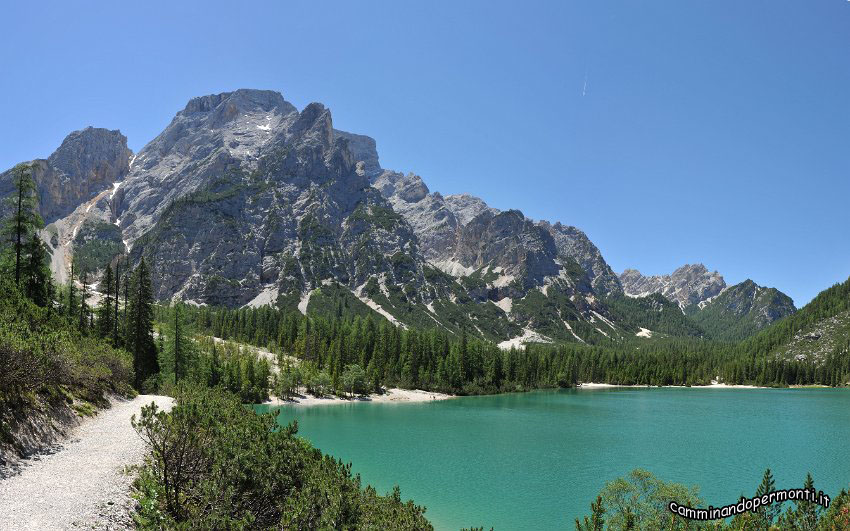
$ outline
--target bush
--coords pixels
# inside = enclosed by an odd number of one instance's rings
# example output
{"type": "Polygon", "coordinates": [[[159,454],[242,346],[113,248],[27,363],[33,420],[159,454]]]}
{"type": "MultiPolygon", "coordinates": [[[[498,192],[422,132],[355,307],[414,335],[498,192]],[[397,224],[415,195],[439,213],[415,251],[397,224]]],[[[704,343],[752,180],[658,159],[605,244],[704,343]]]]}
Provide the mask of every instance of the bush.
{"type": "Polygon", "coordinates": [[[95,338],[83,336],[60,315],[54,311],[36,306],[7,281],[0,281],[0,379],[0,413],[34,393],[53,393],[58,386],[65,386],[76,396],[94,403],[103,403],[104,393],[111,392],[130,393],[129,381],[132,369],[129,355],[95,338]]]}
{"type": "Polygon", "coordinates": [[[391,496],[379,496],[369,487],[362,490],[359,477],[351,475],[350,467],[320,452],[296,436],[296,423],[279,430],[272,414],[259,415],[241,405],[238,397],[220,389],[183,385],[179,390],[174,408],[169,414],[159,410],[153,405],[143,408],[140,419],[133,419],[133,425],[151,449],[151,454],[136,483],[140,509],[136,516],[138,527],[145,529],[177,528],[194,529],[433,529],[423,515],[424,509],[410,502],[402,503],[397,489],[391,496]]]}

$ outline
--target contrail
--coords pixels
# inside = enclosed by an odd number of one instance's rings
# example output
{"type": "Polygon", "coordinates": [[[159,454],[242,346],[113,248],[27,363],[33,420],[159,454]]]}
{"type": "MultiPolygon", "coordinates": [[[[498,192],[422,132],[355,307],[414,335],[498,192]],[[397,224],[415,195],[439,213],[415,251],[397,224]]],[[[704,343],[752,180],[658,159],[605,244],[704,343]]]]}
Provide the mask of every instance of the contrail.
{"type": "Polygon", "coordinates": [[[582,93],[582,96],[583,98],[586,94],[588,79],[588,75],[586,71],[582,93]]]}

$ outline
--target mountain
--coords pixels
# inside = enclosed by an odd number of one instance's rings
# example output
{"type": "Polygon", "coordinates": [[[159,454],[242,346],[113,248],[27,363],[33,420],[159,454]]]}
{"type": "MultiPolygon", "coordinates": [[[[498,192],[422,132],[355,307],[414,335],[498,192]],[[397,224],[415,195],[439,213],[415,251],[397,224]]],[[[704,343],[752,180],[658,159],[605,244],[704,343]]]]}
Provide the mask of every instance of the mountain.
{"type": "MultiPolygon", "coordinates": [[[[128,172],[131,152],[127,146],[127,139],[119,131],[88,127],[68,135],[57,150],[47,158],[31,161],[33,178],[37,187],[38,211],[47,225],[41,234],[51,253],[51,268],[58,283],[66,282],[73,246],[72,241],[78,238],[81,228],[85,228],[85,232],[97,231],[106,236],[102,229],[114,219],[112,201],[115,189],[114,184],[125,178],[128,172]]],[[[5,197],[13,193],[12,171],[8,170],[0,175],[0,197],[5,197]]],[[[116,247],[116,254],[124,250],[119,231],[108,231],[110,244],[116,247]]],[[[92,255],[91,247],[101,245],[97,242],[81,253],[92,255]]],[[[78,240],[78,250],[89,241],[78,240]]],[[[5,217],[9,213],[4,211],[0,213],[5,217]]]]}
{"type": "Polygon", "coordinates": [[[528,265],[527,258],[537,263],[538,271],[530,272],[533,284],[542,285],[543,276],[558,275],[560,258],[575,260],[588,275],[592,287],[601,294],[621,291],[619,280],[596,247],[583,232],[574,227],[543,221],[535,223],[515,210],[507,214],[488,206],[483,200],[467,194],[443,196],[438,192],[432,194],[419,176],[385,170],[373,180],[373,184],[407,220],[417,233],[425,256],[444,271],[456,275],[486,266],[500,267],[511,277],[528,265]],[[513,238],[515,246],[508,255],[502,254],[507,238],[513,238]],[[492,256],[481,255],[476,248],[491,250],[492,256]],[[491,230],[483,228],[482,224],[491,225],[491,230]]]}
{"type": "MultiPolygon", "coordinates": [[[[850,278],[843,283],[834,285],[818,294],[812,301],[796,312],[779,321],[740,344],[739,350],[758,358],[806,361],[811,362],[814,367],[822,367],[828,358],[850,352],[850,278]]],[[[821,380],[836,385],[847,381],[850,367],[844,366],[832,375],[821,375],[821,380]]]]}
{"type": "MultiPolygon", "coordinates": [[[[137,264],[143,257],[152,265],[154,294],[161,300],[178,299],[195,303],[233,307],[272,305],[313,314],[371,315],[403,326],[443,328],[453,333],[467,332],[510,347],[528,341],[602,343],[658,335],[703,337],[703,329],[674,307],[700,309],[726,287],[722,277],[700,265],[686,266],[667,276],[645,277],[630,269],[618,277],[586,234],[574,226],[529,219],[519,210],[498,210],[474,195],[432,192],[420,176],[382,168],[374,138],[335,129],[330,110],[316,102],[299,110],[274,91],[243,89],[191,99],[156,138],[134,155],[121,132],[90,128],[70,134],[50,158],[33,162],[41,212],[48,223],[41,235],[51,248],[51,267],[58,282],[65,283],[71,264],[92,283],[109,262],[124,254],[137,264]],[[675,302],[673,306],[654,296],[656,292],[675,302]]],[[[11,172],[0,175],[0,195],[11,194],[11,172]]],[[[761,323],[758,309],[727,316],[761,323]]]]}
{"type": "Polygon", "coordinates": [[[701,307],[691,315],[694,322],[705,330],[710,337],[723,340],[735,341],[747,338],[777,321],[794,313],[796,309],[791,298],[775,288],[763,287],[748,279],[742,283],[726,288],[719,294],[704,302],[701,307]]]}
{"type": "Polygon", "coordinates": [[[709,272],[703,264],[686,264],[669,275],[645,276],[635,269],[628,269],[619,275],[619,279],[625,294],[632,297],[646,296],[655,293],[660,293],[669,300],[678,303],[682,309],[703,303],[720,293],[726,286],[724,279],[717,271],[709,272]]]}

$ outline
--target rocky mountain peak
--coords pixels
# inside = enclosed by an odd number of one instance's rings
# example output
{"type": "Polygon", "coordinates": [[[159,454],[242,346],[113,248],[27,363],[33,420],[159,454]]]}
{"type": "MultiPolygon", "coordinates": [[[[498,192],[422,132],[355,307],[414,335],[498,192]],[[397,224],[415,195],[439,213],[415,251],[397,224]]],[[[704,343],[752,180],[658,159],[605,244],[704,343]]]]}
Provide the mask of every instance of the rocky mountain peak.
{"type": "MultiPolygon", "coordinates": [[[[82,130],[72,132],[65,138],[57,150],[46,159],[33,160],[33,178],[37,185],[39,200],[39,210],[46,223],[50,223],[71,213],[81,204],[88,201],[101,192],[111,187],[113,182],[123,179],[127,174],[132,153],[128,147],[126,137],[117,130],[89,127],[82,130]]],[[[0,174],[0,196],[4,196],[12,191],[11,171],[0,174]]]]}
{"type": "Polygon", "coordinates": [[[348,141],[348,147],[355,161],[362,161],[364,164],[364,170],[370,178],[376,178],[382,171],[380,164],[375,140],[369,136],[345,132],[334,129],[334,136],[348,141]]]}
{"type": "Polygon", "coordinates": [[[635,269],[626,269],[619,278],[626,296],[639,297],[645,296],[655,293],[660,293],[668,299],[679,304],[683,309],[693,305],[697,305],[719,294],[726,286],[725,280],[717,271],[711,272],[702,263],[687,264],[678,268],[671,274],[667,275],[645,276],[635,269]]]}
{"type": "Polygon", "coordinates": [[[279,92],[269,90],[239,89],[235,91],[197,97],[190,100],[179,115],[186,115],[198,113],[208,113],[215,112],[220,120],[226,120],[232,118],[241,113],[270,112],[277,110],[283,114],[298,111],[291,103],[287,102],[279,92]]]}

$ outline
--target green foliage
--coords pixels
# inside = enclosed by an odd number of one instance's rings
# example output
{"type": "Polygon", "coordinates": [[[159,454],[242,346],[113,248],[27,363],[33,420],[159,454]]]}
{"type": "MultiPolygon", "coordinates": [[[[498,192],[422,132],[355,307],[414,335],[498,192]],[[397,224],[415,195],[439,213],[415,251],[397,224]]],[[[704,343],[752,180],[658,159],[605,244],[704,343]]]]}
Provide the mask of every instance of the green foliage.
{"type": "Polygon", "coordinates": [[[390,231],[402,220],[401,215],[397,213],[391,208],[378,205],[367,205],[362,203],[355,208],[349,218],[349,222],[366,222],[385,230],[390,231]]]}
{"type": "Polygon", "coordinates": [[[695,309],[689,318],[705,330],[708,336],[718,340],[729,341],[740,341],[755,335],[768,324],[765,320],[765,311],[783,311],[792,312],[794,308],[793,302],[788,296],[773,288],[760,288],[750,279],[726,290],[701,309],[695,309]]]}
{"type": "Polygon", "coordinates": [[[12,180],[16,192],[5,199],[6,207],[12,214],[10,218],[4,220],[2,230],[4,243],[8,244],[14,256],[14,280],[16,285],[20,283],[22,271],[26,258],[25,245],[29,238],[36,237],[36,231],[44,225],[37,209],[37,188],[32,176],[33,167],[29,164],[23,163],[12,168],[12,180]]]}
{"type": "Polygon", "coordinates": [[[601,492],[602,506],[596,510],[589,521],[593,522],[597,512],[606,514],[608,529],[644,529],[648,530],[663,529],[692,529],[696,527],[693,522],[672,514],[668,509],[669,501],[675,501],[681,505],[692,507],[699,507],[703,505],[696,487],[689,488],[680,484],[664,482],[645,470],[637,469],[624,478],[619,478],[607,484],[601,492]]]}
{"type": "Polygon", "coordinates": [[[117,256],[121,255],[124,251],[120,228],[112,224],[101,221],[85,221],[74,239],[74,260],[78,275],[93,274],[104,269],[117,256]]]}
{"type": "Polygon", "coordinates": [[[835,285],[823,291],[808,304],[797,312],[783,319],[741,344],[740,350],[752,353],[758,356],[764,356],[778,350],[792,341],[797,333],[807,332],[822,321],[850,310],[850,278],[843,283],[835,285]]]}
{"type": "Polygon", "coordinates": [[[130,281],[130,296],[127,319],[127,327],[126,344],[133,357],[133,363],[135,378],[135,387],[139,389],[150,387],[149,380],[159,372],[159,365],[157,357],[157,350],[153,340],[153,296],[150,281],[150,273],[143,257],[138,267],[134,271],[130,281]]]}
{"type": "Polygon", "coordinates": [[[645,328],[657,333],[681,337],[700,337],[705,334],[702,328],[693,322],[683,314],[678,305],[668,300],[660,294],[656,293],[645,297],[629,297],[619,294],[613,294],[605,299],[614,321],[627,330],[633,332],[637,332],[639,328],[645,328]]]}
{"type": "MultiPolygon", "coordinates": [[[[668,511],[669,502],[675,502],[681,506],[706,509],[707,507],[698,495],[698,488],[663,481],[644,470],[636,469],[625,478],[620,478],[606,484],[595,502],[591,503],[591,515],[575,520],[576,530],[581,531],[600,531],[604,529],[625,529],[648,530],[664,529],[677,530],[710,529],[736,531],[776,530],[787,531],[836,531],[850,529],[850,493],[843,491],[832,502],[827,510],[815,503],[802,500],[790,502],[785,513],[780,516],[781,504],[776,502],[753,512],[748,512],[737,515],[728,521],[720,520],[702,521],[685,519],[668,511]]],[[[776,491],[772,473],[767,469],[753,497],[757,497],[776,491]]],[[[810,474],[805,479],[804,489],[814,489],[814,483],[810,474]]]]}
{"type": "Polygon", "coordinates": [[[273,414],[259,415],[241,406],[238,399],[220,390],[184,385],[177,394],[177,402],[170,413],[161,412],[153,405],[144,408],[140,417],[132,422],[149,447],[152,454],[136,482],[140,508],[136,520],[140,529],[433,529],[423,515],[424,509],[409,502],[402,502],[397,488],[390,496],[380,496],[370,487],[362,488],[359,476],[352,476],[350,466],[322,454],[296,435],[297,424],[278,430],[273,414]]]}
{"type": "Polygon", "coordinates": [[[0,411],[20,402],[31,393],[51,393],[62,386],[75,396],[93,403],[103,403],[106,391],[128,393],[132,372],[129,358],[125,352],[118,350],[95,338],[83,336],[77,329],[76,324],[57,312],[37,306],[7,280],[3,279],[0,283],[0,379],[0,411]]]}

